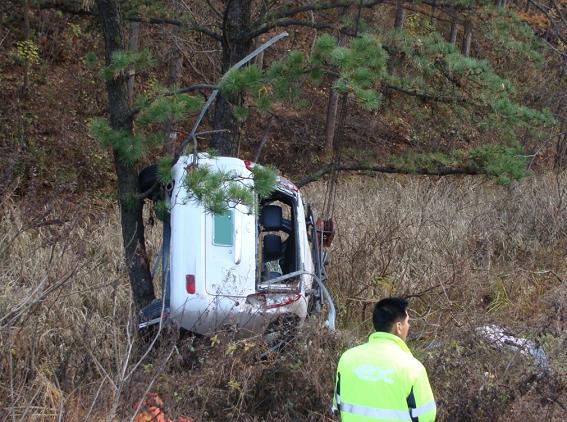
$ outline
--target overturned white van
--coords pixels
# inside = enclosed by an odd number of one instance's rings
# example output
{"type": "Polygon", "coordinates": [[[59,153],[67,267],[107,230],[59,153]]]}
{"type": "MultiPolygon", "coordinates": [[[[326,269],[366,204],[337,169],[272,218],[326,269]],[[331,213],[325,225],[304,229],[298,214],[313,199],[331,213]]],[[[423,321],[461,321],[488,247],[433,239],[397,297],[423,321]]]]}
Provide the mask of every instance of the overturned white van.
{"type": "Polygon", "coordinates": [[[192,166],[207,166],[214,171],[231,172],[253,188],[252,163],[231,157],[212,157],[200,153],[195,161],[192,156],[181,156],[171,171],[173,179],[166,189],[165,199],[169,210],[169,217],[164,220],[162,259],[163,297],[142,310],[141,328],[168,319],[172,320],[183,329],[199,334],[208,335],[226,328],[236,329],[241,335],[262,334],[283,323],[295,325],[301,324],[308,315],[321,313],[323,300],[327,301],[329,311],[327,325],[334,330],[334,308],[325,286],[325,253],[323,247],[325,233],[321,224],[317,226],[310,208],[306,211],[298,187],[279,176],[275,188],[267,198],[257,199],[254,207],[235,203],[220,215],[209,212],[186,190],[185,176],[192,166]]]}

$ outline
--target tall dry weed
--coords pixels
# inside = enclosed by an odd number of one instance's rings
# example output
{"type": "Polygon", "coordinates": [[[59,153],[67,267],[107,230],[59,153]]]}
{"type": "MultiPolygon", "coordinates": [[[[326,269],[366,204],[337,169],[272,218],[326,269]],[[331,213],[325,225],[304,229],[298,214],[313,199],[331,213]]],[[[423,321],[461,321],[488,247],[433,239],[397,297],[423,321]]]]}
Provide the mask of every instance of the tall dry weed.
{"type": "MultiPolygon", "coordinates": [[[[437,178],[389,176],[373,178],[354,177],[342,180],[337,190],[333,215],[337,228],[336,242],[331,252],[329,282],[338,310],[341,326],[365,335],[371,328],[372,303],[385,296],[402,295],[411,298],[412,314],[412,346],[429,368],[434,388],[440,399],[440,419],[445,420],[496,420],[530,394],[532,419],[522,416],[519,420],[538,420],[534,415],[546,412],[550,421],[558,418],[567,402],[565,376],[564,353],[567,316],[567,305],[561,299],[567,292],[566,234],[567,219],[565,175],[538,176],[510,186],[498,186],[482,178],[437,178]],[[530,360],[510,351],[487,346],[486,340],[478,336],[476,328],[490,323],[505,327],[518,336],[534,340],[542,344],[554,369],[543,376],[530,360]]],[[[320,206],[324,203],[323,189],[310,188],[307,195],[320,206]]]]}
{"type": "MultiPolygon", "coordinates": [[[[565,177],[555,180],[555,176],[535,178],[508,187],[498,186],[484,179],[472,178],[428,178],[390,176],[378,178],[354,178],[341,181],[336,196],[333,216],[337,223],[337,239],[331,253],[330,284],[346,322],[352,323],[365,317],[369,313],[357,316],[352,313],[361,310],[361,306],[350,306],[372,301],[385,295],[396,294],[418,297],[436,296],[437,307],[443,303],[450,307],[453,303],[453,297],[463,291],[485,291],[495,281],[494,274],[531,272],[542,268],[550,270],[560,265],[561,255],[550,254],[566,237],[567,211],[565,201],[565,177]]],[[[310,188],[308,195],[315,203],[323,204],[322,190],[310,188]]]]}
{"type": "MultiPolygon", "coordinates": [[[[299,339],[279,354],[269,354],[261,337],[243,341],[226,332],[211,340],[182,335],[173,327],[166,327],[150,351],[149,342],[136,333],[116,211],[89,217],[84,205],[64,208],[52,205],[31,218],[26,210],[9,198],[3,199],[0,221],[0,393],[4,399],[0,411],[2,420],[133,420],[138,408],[134,405],[149,391],[160,393],[168,416],[184,415],[197,420],[285,421],[334,419],[329,411],[336,361],[343,350],[361,341],[371,329],[370,316],[373,302],[387,295],[406,295],[412,299],[412,336],[409,344],[426,366],[439,403],[439,420],[530,420],[530,415],[545,414],[548,421],[564,413],[567,370],[564,364],[567,326],[566,204],[564,176],[537,177],[509,187],[501,187],[479,178],[353,177],[342,178],[333,210],[338,229],[329,264],[329,283],[338,311],[338,332],[333,334],[321,329],[321,321],[308,320],[299,339]],[[476,328],[487,323],[502,325],[516,334],[540,342],[549,357],[549,368],[544,371],[523,355],[488,345],[477,333],[476,328]]],[[[323,205],[324,186],[320,184],[306,188],[306,196],[319,208],[323,205]]],[[[147,234],[151,251],[158,251],[160,228],[158,223],[147,234]]]]}
{"type": "Polygon", "coordinates": [[[130,294],[120,253],[120,231],[115,215],[94,221],[75,218],[79,213],[62,216],[54,208],[42,219],[30,225],[15,203],[5,200],[3,204],[4,213],[0,222],[0,236],[2,243],[0,258],[0,273],[2,277],[0,326],[3,374],[8,375],[1,394],[7,399],[3,412],[13,420],[64,418],[67,404],[85,394],[91,398],[99,383],[112,382],[127,347],[125,327],[130,320],[130,294]]]}

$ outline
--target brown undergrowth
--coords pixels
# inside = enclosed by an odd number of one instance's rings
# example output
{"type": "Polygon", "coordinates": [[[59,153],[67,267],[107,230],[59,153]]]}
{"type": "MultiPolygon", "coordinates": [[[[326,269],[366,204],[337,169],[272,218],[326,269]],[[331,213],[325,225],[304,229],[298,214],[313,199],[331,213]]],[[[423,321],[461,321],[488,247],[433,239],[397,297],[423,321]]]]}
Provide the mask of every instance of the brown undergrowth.
{"type": "MultiPolygon", "coordinates": [[[[432,384],[439,401],[439,420],[561,420],[567,401],[565,362],[567,310],[565,299],[567,292],[565,251],[567,218],[565,176],[550,175],[530,179],[504,188],[482,178],[440,178],[392,177],[343,179],[336,193],[334,212],[338,232],[331,256],[330,284],[343,327],[363,335],[369,330],[372,305],[379,298],[390,295],[403,295],[411,298],[412,314],[411,347],[428,368],[432,384]],[[493,347],[478,335],[478,328],[490,324],[501,326],[517,336],[526,338],[542,345],[549,360],[549,368],[543,370],[517,351],[493,347]]],[[[312,189],[310,197],[322,204],[322,189],[312,189]]]]}
{"type": "MultiPolygon", "coordinates": [[[[8,197],[3,198],[0,225],[0,393],[4,399],[0,411],[1,420],[134,420],[138,404],[147,392],[157,393],[163,400],[163,411],[172,419],[181,415],[199,421],[334,420],[329,411],[335,366],[341,351],[362,341],[371,330],[370,316],[373,302],[389,294],[410,296],[412,309],[411,348],[427,367],[439,407],[439,420],[561,420],[566,408],[567,374],[567,293],[565,176],[548,175],[503,188],[481,178],[344,177],[339,184],[333,213],[338,229],[329,264],[329,283],[338,311],[338,332],[329,333],[316,318],[306,321],[299,338],[280,353],[268,353],[262,338],[239,339],[227,331],[209,339],[192,337],[166,324],[151,350],[152,332],[144,339],[136,334],[128,282],[122,259],[120,231],[116,213],[91,217],[85,206],[52,205],[32,211],[8,197]],[[515,335],[540,343],[547,355],[548,365],[545,369],[515,350],[493,347],[478,334],[478,327],[496,323],[515,335]]],[[[321,183],[306,190],[306,196],[321,209],[325,188],[321,183]]],[[[149,228],[150,249],[158,250],[159,224],[149,228]]]]}

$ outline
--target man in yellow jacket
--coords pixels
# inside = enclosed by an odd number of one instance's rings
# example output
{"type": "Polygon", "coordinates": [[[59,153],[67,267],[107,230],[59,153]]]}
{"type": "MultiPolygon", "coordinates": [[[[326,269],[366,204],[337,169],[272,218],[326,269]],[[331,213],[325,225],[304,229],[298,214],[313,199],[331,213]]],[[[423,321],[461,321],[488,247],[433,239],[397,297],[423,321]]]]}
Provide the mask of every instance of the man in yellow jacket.
{"type": "Polygon", "coordinates": [[[407,313],[408,302],[401,298],[386,298],[376,304],[373,313],[373,322],[376,332],[371,335],[368,342],[348,350],[341,357],[338,365],[333,410],[340,411],[342,422],[352,422],[387,421],[430,422],[435,420],[436,406],[425,368],[411,353],[405,342],[409,329],[409,317],[407,313]]]}

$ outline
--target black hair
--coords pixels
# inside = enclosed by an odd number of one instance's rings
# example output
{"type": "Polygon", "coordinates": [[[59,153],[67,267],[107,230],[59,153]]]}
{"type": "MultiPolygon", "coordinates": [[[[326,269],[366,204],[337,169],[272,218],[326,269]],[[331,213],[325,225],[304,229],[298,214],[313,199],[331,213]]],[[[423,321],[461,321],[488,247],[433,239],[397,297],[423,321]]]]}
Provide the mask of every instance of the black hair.
{"type": "Polygon", "coordinates": [[[394,323],[404,319],[407,314],[408,301],[406,299],[395,297],[381,299],[375,306],[373,312],[373,324],[376,331],[385,332],[391,332],[394,323]]]}

